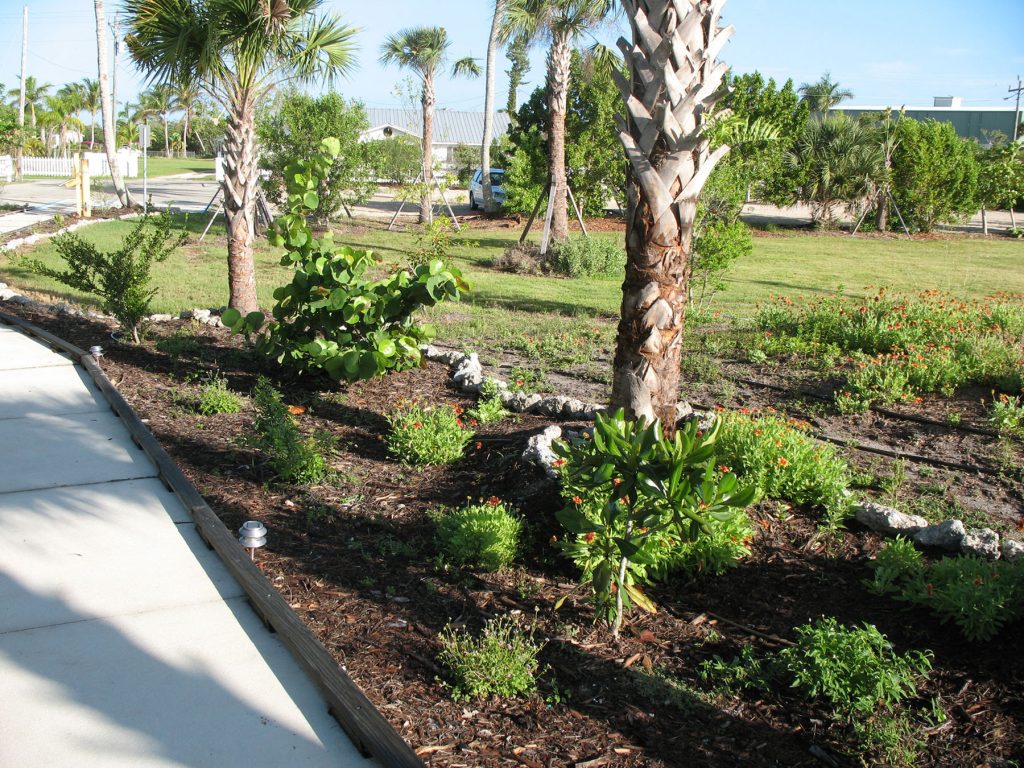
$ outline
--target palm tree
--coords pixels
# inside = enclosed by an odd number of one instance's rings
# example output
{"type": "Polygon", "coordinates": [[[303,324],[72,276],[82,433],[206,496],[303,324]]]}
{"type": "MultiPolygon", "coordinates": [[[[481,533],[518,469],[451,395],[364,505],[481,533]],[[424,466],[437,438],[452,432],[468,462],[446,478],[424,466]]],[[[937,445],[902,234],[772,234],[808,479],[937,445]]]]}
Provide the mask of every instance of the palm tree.
{"type": "Polygon", "coordinates": [[[82,99],[83,108],[90,113],[90,147],[95,146],[95,131],[96,117],[97,113],[101,111],[102,103],[100,86],[98,81],[88,78],[83,78],[78,85],[82,99]]]}
{"type": "Polygon", "coordinates": [[[521,36],[531,41],[550,40],[547,63],[547,78],[549,125],[548,137],[549,173],[554,192],[551,235],[554,241],[563,241],[568,237],[567,182],[565,164],[565,126],[570,74],[571,51],[575,40],[600,24],[611,12],[614,6],[613,0],[511,0],[504,34],[505,40],[521,36]]]}
{"type": "Polygon", "coordinates": [[[633,42],[620,42],[630,69],[629,78],[613,73],[625,101],[626,118],[620,122],[620,135],[629,163],[627,174],[628,202],[626,241],[627,261],[613,372],[612,406],[624,408],[630,418],[659,419],[669,435],[675,430],[680,370],[680,359],[694,223],[700,191],[714,168],[730,149],[726,144],[710,151],[706,131],[707,117],[727,91],[721,84],[728,67],[715,59],[734,30],[718,27],[722,3],[703,0],[637,0],[628,12],[633,42]],[[666,13],[666,5],[680,13],[666,13]]]}
{"type": "Polygon", "coordinates": [[[253,254],[256,197],[259,186],[256,110],[282,81],[309,82],[321,76],[330,79],[347,72],[354,66],[353,28],[345,26],[334,15],[315,15],[325,0],[126,0],[124,4],[128,25],[127,46],[134,63],[156,83],[194,82],[223,107],[228,114],[222,188],[228,232],[229,305],[245,314],[258,309],[253,254]]]}
{"type": "Polygon", "coordinates": [[[162,120],[165,140],[165,157],[171,157],[168,122],[170,113],[176,110],[178,106],[174,96],[174,87],[167,84],[157,84],[140,94],[140,101],[141,113],[144,118],[152,117],[158,117],[162,120]]]}
{"type": "Polygon", "coordinates": [[[182,132],[181,136],[182,144],[181,155],[184,159],[187,155],[187,140],[189,129],[193,122],[199,97],[199,89],[193,82],[175,84],[171,86],[173,99],[177,107],[182,113],[182,132]]]}
{"type": "MultiPolygon", "coordinates": [[[[29,75],[25,77],[25,105],[30,108],[31,122],[31,126],[34,130],[37,125],[37,121],[36,106],[42,107],[44,99],[52,85],[48,83],[38,83],[34,76],[29,75]]],[[[20,95],[20,85],[19,88],[13,88],[8,91],[8,96],[12,98],[13,105],[17,106],[20,95]]]]}
{"type": "Polygon", "coordinates": [[[485,110],[481,154],[481,162],[484,204],[484,214],[493,214],[496,210],[493,195],[491,177],[490,152],[492,137],[495,82],[495,66],[496,54],[505,20],[509,0],[495,0],[494,10],[486,57],[485,110]]]}
{"type": "Polygon", "coordinates": [[[819,116],[823,116],[832,108],[845,100],[853,98],[854,94],[848,89],[840,88],[838,83],[831,81],[830,73],[826,71],[819,81],[810,84],[804,83],[798,89],[803,101],[808,102],[811,112],[819,116]]]}
{"type": "MultiPolygon", "coordinates": [[[[449,45],[446,30],[441,27],[418,27],[405,29],[387,37],[381,47],[380,62],[384,65],[394,64],[411,70],[417,74],[421,81],[421,99],[423,130],[421,143],[422,151],[422,174],[423,190],[420,208],[419,223],[429,223],[432,219],[433,150],[433,113],[435,101],[435,78],[438,70],[446,64],[449,45]]],[[[480,68],[472,58],[458,59],[453,66],[452,75],[480,76],[480,68]]]]}
{"type": "Polygon", "coordinates": [[[47,122],[59,132],[58,151],[66,157],[69,147],[69,131],[73,128],[84,128],[77,115],[83,108],[83,103],[80,91],[75,87],[76,83],[63,86],[54,96],[45,96],[45,102],[47,109],[47,122]]]}
{"type": "Polygon", "coordinates": [[[114,114],[115,107],[108,82],[106,26],[103,0],[94,0],[94,12],[96,23],[98,79],[101,98],[101,110],[103,118],[104,150],[107,157],[112,183],[121,206],[127,208],[133,204],[131,195],[121,176],[121,172],[117,160],[117,141],[114,114]]]}

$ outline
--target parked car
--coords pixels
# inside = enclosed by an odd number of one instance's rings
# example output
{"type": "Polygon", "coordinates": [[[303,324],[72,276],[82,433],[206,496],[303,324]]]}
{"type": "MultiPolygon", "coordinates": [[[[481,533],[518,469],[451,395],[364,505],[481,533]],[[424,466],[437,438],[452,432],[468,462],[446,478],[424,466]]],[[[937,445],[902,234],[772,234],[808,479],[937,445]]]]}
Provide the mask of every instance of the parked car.
{"type": "MultiPolygon", "coordinates": [[[[477,169],[474,173],[469,186],[469,202],[472,210],[477,210],[481,208],[484,199],[482,175],[482,169],[477,169]]],[[[490,174],[493,197],[498,206],[503,206],[505,201],[505,192],[504,185],[505,170],[492,168],[490,174]]]]}

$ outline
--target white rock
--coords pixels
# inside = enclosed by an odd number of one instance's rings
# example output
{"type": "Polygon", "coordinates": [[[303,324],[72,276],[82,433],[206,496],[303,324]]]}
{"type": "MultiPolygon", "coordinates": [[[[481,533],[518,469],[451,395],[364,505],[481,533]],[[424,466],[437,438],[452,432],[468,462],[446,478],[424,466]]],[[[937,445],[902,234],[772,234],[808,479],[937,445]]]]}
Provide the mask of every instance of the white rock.
{"type": "Polygon", "coordinates": [[[990,559],[997,559],[1000,554],[1000,538],[997,532],[987,528],[968,531],[961,545],[962,554],[976,555],[990,559]]]}
{"type": "Polygon", "coordinates": [[[911,535],[928,526],[927,520],[919,516],[907,514],[895,509],[868,501],[861,501],[856,505],[855,514],[857,520],[870,529],[889,535],[904,534],[911,535]]]}
{"type": "Polygon", "coordinates": [[[1019,541],[1007,538],[1002,540],[1000,549],[1003,560],[1013,560],[1024,555],[1024,543],[1019,541]]]}
{"type": "Polygon", "coordinates": [[[961,549],[967,534],[963,524],[960,520],[953,519],[934,525],[930,525],[917,531],[913,537],[914,541],[922,547],[934,547],[953,551],[957,551],[961,549]]]}
{"type": "Polygon", "coordinates": [[[191,317],[202,322],[206,322],[210,319],[212,312],[208,309],[195,308],[191,310],[191,317]]]}
{"type": "Polygon", "coordinates": [[[5,287],[0,290],[0,301],[6,301],[11,300],[20,294],[6,287],[5,287]]]}
{"type": "Polygon", "coordinates": [[[562,437],[562,428],[556,425],[550,425],[540,433],[529,438],[527,446],[522,455],[523,459],[543,469],[546,475],[553,479],[557,479],[558,473],[553,464],[558,458],[554,453],[551,447],[552,443],[562,437]]]}
{"type": "Polygon", "coordinates": [[[158,313],[150,316],[149,319],[150,321],[155,323],[168,322],[174,319],[171,314],[158,313]]]}
{"type": "Polygon", "coordinates": [[[543,398],[530,407],[530,411],[538,414],[553,417],[560,417],[563,413],[565,406],[569,401],[567,397],[555,395],[543,398]]]}
{"type": "Polygon", "coordinates": [[[468,356],[463,356],[462,360],[456,365],[451,377],[454,384],[461,387],[468,385],[478,385],[482,383],[483,379],[483,370],[476,353],[472,353],[468,356]]]}

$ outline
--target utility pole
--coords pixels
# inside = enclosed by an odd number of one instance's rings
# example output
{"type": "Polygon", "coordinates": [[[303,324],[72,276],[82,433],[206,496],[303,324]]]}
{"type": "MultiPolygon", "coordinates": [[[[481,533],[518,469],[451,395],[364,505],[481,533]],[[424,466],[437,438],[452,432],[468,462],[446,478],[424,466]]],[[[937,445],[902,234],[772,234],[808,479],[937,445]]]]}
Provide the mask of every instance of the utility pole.
{"type": "Polygon", "coordinates": [[[120,23],[119,14],[115,13],[114,20],[111,29],[113,36],[113,48],[114,54],[112,72],[112,82],[111,89],[112,93],[113,115],[113,131],[116,144],[118,112],[117,91],[117,74],[119,58],[120,40],[120,23]]]}
{"type": "MultiPolygon", "coordinates": [[[[1013,137],[1013,142],[1017,141],[1020,121],[1020,107],[1021,95],[1023,88],[1021,78],[1018,74],[1017,84],[1017,88],[1009,87],[1008,90],[1010,94],[1016,94],[1016,105],[1014,114],[1013,137]]],[[[1013,95],[1004,98],[1005,101],[1013,98],[1013,95]]]]}
{"type": "Polygon", "coordinates": [[[23,30],[19,100],[19,111],[18,122],[20,135],[18,145],[16,168],[16,177],[18,181],[22,181],[23,173],[22,168],[23,162],[25,133],[24,135],[26,96],[27,49],[28,41],[28,4],[23,7],[23,30]]]}

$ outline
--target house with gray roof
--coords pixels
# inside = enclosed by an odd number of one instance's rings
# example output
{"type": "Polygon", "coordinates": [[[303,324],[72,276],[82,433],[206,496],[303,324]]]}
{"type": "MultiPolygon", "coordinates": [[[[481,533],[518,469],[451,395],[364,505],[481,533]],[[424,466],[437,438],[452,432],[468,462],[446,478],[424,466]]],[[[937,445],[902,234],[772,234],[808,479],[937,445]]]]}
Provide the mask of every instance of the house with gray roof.
{"type": "MultiPolygon", "coordinates": [[[[443,109],[435,109],[433,123],[433,154],[435,162],[450,170],[455,164],[454,151],[457,146],[464,145],[479,150],[482,145],[484,113],[443,109]]],[[[360,135],[361,142],[404,135],[414,139],[418,142],[422,140],[422,112],[418,109],[384,108],[365,108],[370,127],[360,135]]],[[[507,133],[510,117],[504,112],[499,112],[494,115],[492,134],[495,140],[507,133]]]]}

